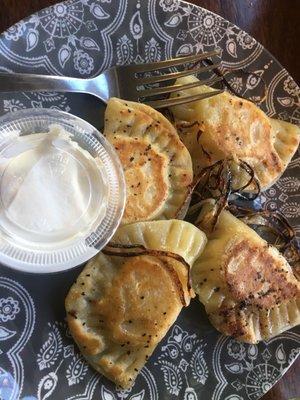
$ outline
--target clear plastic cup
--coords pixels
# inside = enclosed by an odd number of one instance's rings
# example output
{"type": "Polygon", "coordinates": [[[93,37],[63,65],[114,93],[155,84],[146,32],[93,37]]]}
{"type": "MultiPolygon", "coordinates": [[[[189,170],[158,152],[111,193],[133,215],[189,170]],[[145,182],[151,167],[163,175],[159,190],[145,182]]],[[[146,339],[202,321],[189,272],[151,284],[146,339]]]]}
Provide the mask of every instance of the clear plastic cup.
{"type": "Polygon", "coordinates": [[[27,109],[0,116],[0,263],[18,270],[35,273],[48,273],[66,270],[85,262],[105,246],[113,235],[121,220],[125,204],[125,184],[123,170],[115,151],[103,135],[87,122],[75,116],[59,110],[43,109],[27,109]],[[38,146],[43,146],[43,139],[53,126],[59,126],[69,135],[73,145],[69,147],[64,145],[64,141],[48,153],[41,172],[45,178],[43,182],[27,178],[34,173],[30,166],[40,161],[36,155],[38,146]],[[51,181],[59,183],[60,200],[57,193],[52,202],[51,181]],[[80,191],[69,182],[77,178],[84,191],[80,191]],[[96,159],[98,168],[91,169],[88,165],[93,165],[96,159]],[[25,210],[19,209],[22,203],[25,210]],[[23,167],[26,171],[22,177],[23,167]],[[79,192],[79,200],[75,197],[79,192]]]}

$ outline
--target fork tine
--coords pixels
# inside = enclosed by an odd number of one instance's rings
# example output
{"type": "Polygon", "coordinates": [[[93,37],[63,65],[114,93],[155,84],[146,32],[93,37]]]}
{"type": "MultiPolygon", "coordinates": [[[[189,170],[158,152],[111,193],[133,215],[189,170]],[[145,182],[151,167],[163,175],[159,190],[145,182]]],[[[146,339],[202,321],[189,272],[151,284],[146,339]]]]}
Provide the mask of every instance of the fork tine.
{"type": "Polygon", "coordinates": [[[143,84],[156,83],[168,80],[177,79],[184,76],[193,75],[204,72],[214,70],[212,69],[218,68],[221,64],[221,62],[218,62],[218,63],[203,67],[204,66],[188,70],[173,73],[161,75],[142,78],[138,79],[139,83],[139,84],[143,84]]]}
{"type": "Polygon", "coordinates": [[[204,85],[213,86],[215,83],[223,80],[222,76],[219,77],[216,77],[204,80],[188,83],[189,84],[177,85],[163,86],[150,89],[144,89],[140,91],[139,92],[142,97],[146,97],[156,95],[175,92],[178,91],[186,90],[192,88],[204,85]]]}
{"type": "Polygon", "coordinates": [[[189,56],[185,56],[171,59],[159,62],[153,62],[151,63],[134,65],[132,66],[136,73],[137,72],[147,72],[165,68],[170,67],[176,66],[187,63],[199,61],[209,57],[215,56],[220,54],[220,50],[215,49],[215,50],[208,52],[200,54],[194,54],[189,56]]]}
{"type": "Polygon", "coordinates": [[[223,90],[217,90],[213,92],[208,92],[196,95],[190,96],[180,97],[170,98],[162,100],[147,101],[144,103],[156,109],[162,108],[179,105],[188,103],[207,98],[212,97],[221,93],[225,91],[223,90]]]}

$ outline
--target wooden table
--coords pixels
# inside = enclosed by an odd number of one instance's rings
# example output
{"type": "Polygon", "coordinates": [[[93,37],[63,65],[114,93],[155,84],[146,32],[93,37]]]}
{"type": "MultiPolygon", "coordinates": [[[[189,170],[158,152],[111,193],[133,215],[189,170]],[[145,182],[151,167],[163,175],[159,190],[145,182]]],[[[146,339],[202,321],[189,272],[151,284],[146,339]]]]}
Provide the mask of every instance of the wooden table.
{"type": "MultiPolygon", "coordinates": [[[[245,30],[263,44],[282,64],[292,75],[297,82],[300,83],[300,58],[299,53],[300,25],[299,21],[300,15],[300,0],[189,0],[193,3],[204,7],[212,11],[217,13],[245,30]]],[[[56,0],[1,0],[0,27],[0,31],[5,30],[14,23],[40,9],[56,3],[56,0]]],[[[263,400],[286,400],[300,396],[300,381],[299,377],[300,365],[300,356],[298,359],[285,375],[263,398],[263,400]]]]}

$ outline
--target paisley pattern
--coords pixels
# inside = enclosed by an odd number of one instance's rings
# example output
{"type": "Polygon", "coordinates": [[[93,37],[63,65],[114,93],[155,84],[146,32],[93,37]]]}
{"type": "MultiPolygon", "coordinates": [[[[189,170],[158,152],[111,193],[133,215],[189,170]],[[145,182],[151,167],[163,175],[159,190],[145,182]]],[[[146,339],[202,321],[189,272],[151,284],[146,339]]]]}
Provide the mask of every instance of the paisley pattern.
{"type": "MultiPolygon", "coordinates": [[[[62,350],[62,341],[60,333],[57,326],[53,325],[52,329],[49,333],[48,339],[42,346],[37,356],[37,360],[38,364],[40,370],[47,368],[54,364],[62,350]]],[[[50,327],[52,326],[49,322],[48,325],[50,327]]]]}
{"type": "Polygon", "coordinates": [[[13,400],[18,399],[22,391],[27,368],[31,368],[31,361],[23,357],[24,350],[32,336],[35,325],[35,307],[32,299],[30,295],[23,285],[7,277],[0,276],[0,292],[2,297],[0,300],[0,398],[4,400],[8,399],[13,400]]]}
{"type": "Polygon", "coordinates": [[[212,399],[228,398],[226,396],[234,391],[239,397],[238,398],[254,400],[258,399],[274,385],[280,378],[290,362],[294,360],[297,352],[294,348],[299,342],[299,335],[292,332],[288,332],[259,345],[249,345],[247,349],[242,345],[232,339],[224,337],[220,337],[214,351],[213,358],[214,371],[218,380],[218,384],[215,388],[212,399]],[[223,367],[222,365],[225,357],[230,362],[223,367]],[[219,396],[222,392],[222,397],[219,396]]]}
{"type": "Polygon", "coordinates": [[[205,385],[208,375],[208,368],[204,356],[204,344],[198,339],[196,334],[190,334],[177,325],[174,325],[170,334],[167,340],[167,345],[161,347],[162,353],[158,358],[157,365],[159,365],[163,373],[164,379],[168,392],[180,398],[183,398],[189,388],[189,383],[193,386],[198,383],[205,385]]]}
{"type": "MultiPolygon", "coordinates": [[[[133,389],[120,390],[90,368],[80,356],[64,322],[63,304],[65,295],[80,269],[57,275],[31,277],[1,267],[0,288],[0,398],[6,400],[43,400],[48,399],[67,400],[148,400],[171,399],[196,400],[202,398],[233,400],[255,400],[261,397],[283,374],[300,352],[299,327],[259,345],[244,345],[220,335],[211,327],[203,310],[197,301],[193,301],[190,307],[182,312],[174,326],[139,375],[133,389]]],[[[0,36],[0,71],[31,72],[82,77],[94,76],[113,65],[150,62],[175,56],[205,51],[216,47],[220,49],[224,68],[228,71],[244,68],[249,73],[231,72],[227,77],[236,92],[254,101],[260,100],[265,81],[268,87],[267,97],[260,106],[270,116],[300,124],[300,89],[284,68],[254,39],[234,25],[211,12],[179,0],[119,0],[67,0],[39,12],[16,24],[0,36]]],[[[78,115],[102,129],[104,107],[98,100],[86,95],[52,93],[36,93],[0,94],[0,114],[30,107],[41,107],[61,109],[78,115]]],[[[260,202],[266,209],[283,211],[295,227],[300,225],[299,199],[300,153],[298,152],[281,179],[261,196],[260,202]]],[[[300,236],[300,229],[295,229],[300,236]]]]}
{"type": "Polygon", "coordinates": [[[76,384],[83,380],[86,374],[88,368],[86,364],[83,360],[82,358],[77,355],[75,356],[74,356],[72,361],[69,366],[66,372],[66,376],[68,381],[69,386],[76,384]]]}

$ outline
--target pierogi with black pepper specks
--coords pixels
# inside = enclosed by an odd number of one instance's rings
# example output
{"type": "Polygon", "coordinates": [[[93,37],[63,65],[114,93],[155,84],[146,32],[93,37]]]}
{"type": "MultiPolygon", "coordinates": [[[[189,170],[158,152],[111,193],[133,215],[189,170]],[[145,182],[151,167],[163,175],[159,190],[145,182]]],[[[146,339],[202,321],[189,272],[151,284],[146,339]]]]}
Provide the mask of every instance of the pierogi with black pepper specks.
{"type": "Polygon", "coordinates": [[[190,223],[177,220],[132,223],[119,228],[113,239],[113,245],[123,245],[123,255],[110,255],[101,252],[87,264],[68,293],[65,304],[69,329],[82,354],[95,369],[117,384],[125,388],[132,386],[137,375],[178,316],[183,306],[187,306],[194,293],[189,284],[189,268],[200,254],[206,244],[206,235],[190,223]],[[128,256],[129,245],[140,245],[149,251],[128,256]]]}
{"type": "MultiPolygon", "coordinates": [[[[219,160],[227,158],[240,159],[248,163],[253,169],[263,190],[272,185],[282,174],[298,148],[300,137],[300,128],[294,124],[270,118],[252,102],[224,92],[224,93],[205,99],[170,108],[176,119],[180,137],[190,152],[193,162],[194,173],[198,174],[202,168],[209,166],[219,160]],[[190,128],[179,128],[187,122],[191,124],[190,128]]],[[[179,92],[181,96],[194,95],[215,90],[204,85],[179,92]]],[[[176,84],[186,84],[199,80],[193,76],[177,79],[176,84]]],[[[243,186],[244,171],[236,171],[235,173],[241,181],[239,187],[243,186]]],[[[247,190],[251,191],[254,187],[250,186],[247,190]]]]}
{"type": "Polygon", "coordinates": [[[208,229],[207,218],[213,206],[213,202],[207,202],[202,208],[199,218],[199,226],[207,234],[208,242],[204,250],[194,264],[192,270],[192,279],[193,287],[200,300],[204,305],[210,321],[217,330],[238,340],[250,343],[256,343],[262,340],[267,340],[299,324],[300,320],[300,283],[294,274],[289,264],[276,248],[269,245],[251,228],[227,211],[223,210],[220,215],[219,220],[213,232],[208,229]]]}
{"type": "Polygon", "coordinates": [[[190,186],[193,179],[192,162],[189,152],[181,141],[176,130],[172,125],[162,114],[150,107],[142,104],[111,98],[106,107],[104,134],[116,149],[124,169],[127,193],[127,199],[122,224],[140,221],[159,219],[168,219],[184,216],[189,195],[190,186]]]}

